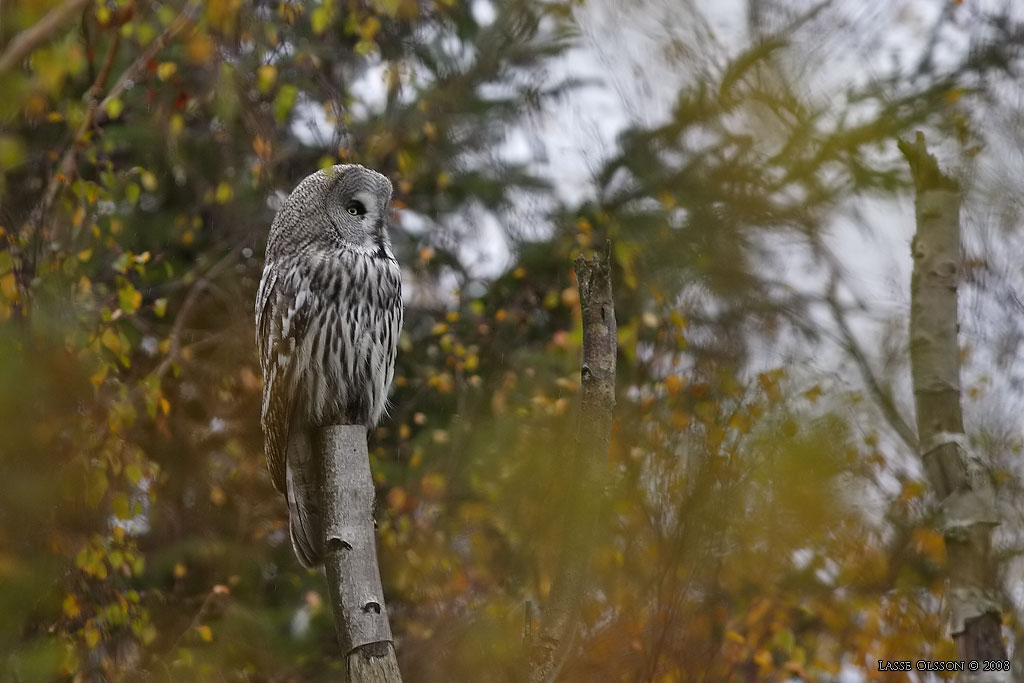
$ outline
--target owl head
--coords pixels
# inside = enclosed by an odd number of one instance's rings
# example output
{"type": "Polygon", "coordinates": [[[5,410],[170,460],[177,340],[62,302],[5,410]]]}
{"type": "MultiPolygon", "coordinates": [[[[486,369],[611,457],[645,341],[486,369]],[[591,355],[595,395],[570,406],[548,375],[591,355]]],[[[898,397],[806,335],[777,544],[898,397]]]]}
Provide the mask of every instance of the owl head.
{"type": "Polygon", "coordinates": [[[392,192],[392,184],[384,175],[362,166],[345,164],[320,170],[306,177],[292,192],[279,210],[270,231],[267,255],[271,257],[310,247],[343,247],[359,251],[372,252],[387,249],[390,244],[387,228],[387,215],[392,192]]]}

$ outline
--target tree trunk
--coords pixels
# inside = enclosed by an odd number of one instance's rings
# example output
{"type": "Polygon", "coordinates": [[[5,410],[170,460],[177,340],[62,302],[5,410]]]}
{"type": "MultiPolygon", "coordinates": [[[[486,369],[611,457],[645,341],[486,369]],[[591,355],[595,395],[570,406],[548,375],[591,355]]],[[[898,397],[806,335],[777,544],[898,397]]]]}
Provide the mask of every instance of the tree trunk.
{"type": "Polygon", "coordinates": [[[324,428],[319,433],[321,462],[321,493],[324,539],[324,565],[329,587],[333,616],[339,642],[346,655],[347,680],[351,683],[401,683],[401,678],[396,659],[377,561],[373,512],[375,494],[369,466],[366,429],[363,425],[337,425],[324,428]]]}
{"type": "Polygon", "coordinates": [[[587,583],[587,574],[601,497],[600,493],[609,454],[610,433],[615,400],[617,333],[611,281],[611,246],[609,241],[604,253],[589,261],[580,256],[574,263],[580,297],[583,328],[582,394],[575,445],[576,486],[571,494],[573,498],[565,524],[564,542],[556,575],[538,634],[529,639],[526,679],[529,683],[551,683],[556,679],[571,645],[577,624],[580,605],[587,583]]]}
{"type": "MultiPolygon", "coordinates": [[[[916,189],[917,233],[911,247],[914,262],[911,287],[910,349],[920,451],[926,474],[940,502],[940,529],[946,541],[951,631],[961,660],[968,662],[1008,661],[1001,633],[1001,605],[991,553],[991,530],[998,522],[993,485],[987,466],[971,451],[964,435],[960,398],[957,293],[960,265],[960,188],[957,181],[941,172],[934,157],[928,153],[922,133],[918,133],[914,142],[900,141],[899,146],[910,166],[916,189]]],[[[978,672],[965,674],[964,681],[1010,681],[1009,673],[978,672]]]]}

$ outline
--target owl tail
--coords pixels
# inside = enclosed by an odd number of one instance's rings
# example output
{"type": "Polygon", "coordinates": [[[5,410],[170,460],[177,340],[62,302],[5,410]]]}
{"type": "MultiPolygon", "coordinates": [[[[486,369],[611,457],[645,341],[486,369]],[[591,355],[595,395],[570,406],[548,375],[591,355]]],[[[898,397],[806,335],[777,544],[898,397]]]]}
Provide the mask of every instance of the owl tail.
{"type": "Polygon", "coordinates": [[[319,499],[318,472],[315,456],[307,430],[296,429],[289,445],[286,461],[286,470],[287,498],[290,520],[290,532],[293,548],[300,562],[307,568],[313,568],[320,564],[322,559],[322,535],[320,518],[318,510],[319,499]]]}

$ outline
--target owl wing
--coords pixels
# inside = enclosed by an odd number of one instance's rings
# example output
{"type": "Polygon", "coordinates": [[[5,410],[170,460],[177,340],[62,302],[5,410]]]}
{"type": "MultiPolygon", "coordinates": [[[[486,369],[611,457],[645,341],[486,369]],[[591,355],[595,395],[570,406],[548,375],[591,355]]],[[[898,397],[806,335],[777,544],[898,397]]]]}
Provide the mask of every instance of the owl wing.
{"type": "Polygon", "coordinates": [[[264,432],[267,463],[275,486],[282,493],[286,493],[286,458],[289,441],[289,429],[294,408],[297,366],[296,355],[300,340],[304,337],[311,316],[308,293],[295,286],[296,278],[289,277],[288,269],[277,263],[268,263],[265,268],[257,296],[256,311],[257,343],[264,382],[261,423],[264,432]]]}

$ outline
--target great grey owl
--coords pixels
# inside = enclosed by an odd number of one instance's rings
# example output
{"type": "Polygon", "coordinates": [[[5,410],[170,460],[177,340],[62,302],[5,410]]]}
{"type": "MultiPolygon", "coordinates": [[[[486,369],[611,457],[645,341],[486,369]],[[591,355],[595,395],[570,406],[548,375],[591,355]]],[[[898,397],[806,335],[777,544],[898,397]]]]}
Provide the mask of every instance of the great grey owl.
{"type": "Polygon", "coordinates": [[[387,393],[394,374],[397,345],[403,318],[400,269],[391,249],[386,217],[393,187],[387,177],[359,165],[337,165],[304,178],[283,204],[271,226],[266,251],[266,262],[256,300],[256,333],[263,378],[262,424],[268,465],[275,487],[287,496],[292,544],[299,560],[308,567],[319,565],[322,555],[321,523],[318,510],[320,468],[315,436],[319,427],[340,424],[360,424],[372,429],[386,410],[387,393]]]}

